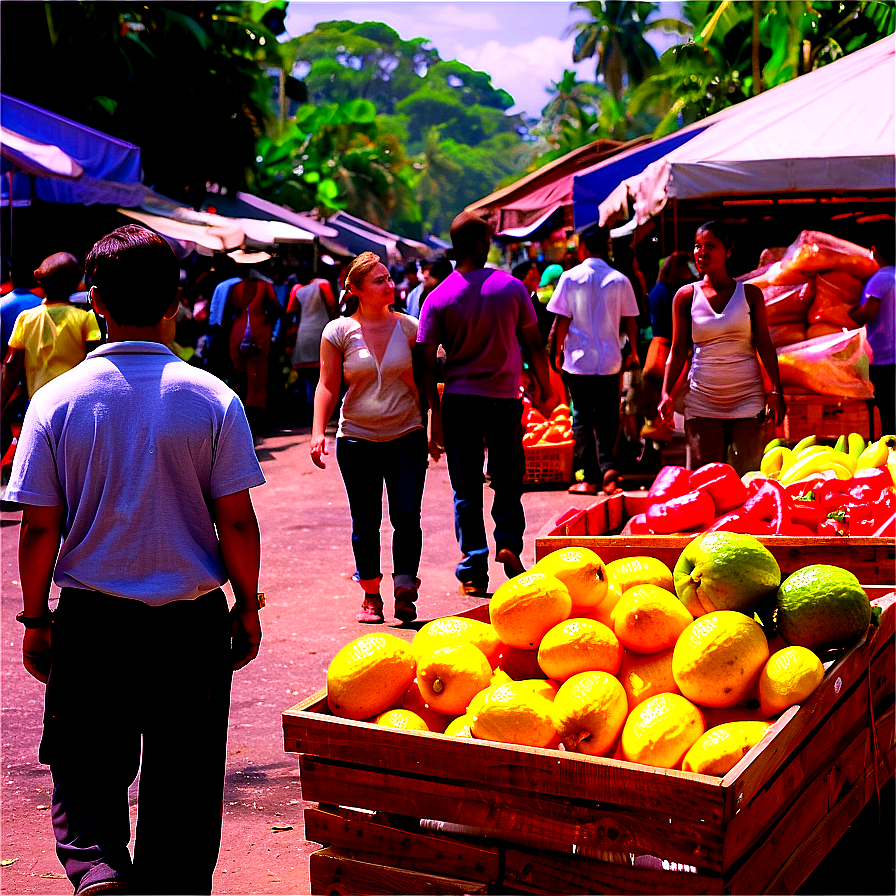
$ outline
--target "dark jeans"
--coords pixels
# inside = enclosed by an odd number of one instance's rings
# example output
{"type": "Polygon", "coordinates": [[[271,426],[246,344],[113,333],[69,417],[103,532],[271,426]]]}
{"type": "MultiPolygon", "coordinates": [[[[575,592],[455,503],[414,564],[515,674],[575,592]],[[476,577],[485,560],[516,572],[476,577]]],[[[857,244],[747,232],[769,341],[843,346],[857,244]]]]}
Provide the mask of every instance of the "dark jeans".
{"type": "MultiPolygon", "coordinates": [[[[352,521],[352,545],[357,571],[362,580],[376,579],[380,574],[380,529],[382,520],[384,482],[388,499],[389,518],[394,530],[392,541],[393,579],[403,575],[415,580],[418,571],[422,547],[421,508],[427,462],[427,438],[424,430],[418,429],[392,440],[381,442],[341,437],[336,440],[336,455],[347,493],[352,521]]],[[[412,582],[405,581],[399,584],[410,586],[412,582]]]]}
{"type": "Polygon", "coordinates": [[[52,627],[52,664],[47,689],[40,761],[50,765],[54,783],[52,806],[57,855],[76,890],[92,882],[124,877],[130,893],[177,894],[209,894],[220,845],[232,663],[227,599],[220,589],[192,600],[178,600],[158,607],[89,590],[63,588],[52,627]],[[140,770],[137,832],[132,865],[128,849],[130,833],[128,790],[140,770]]]}
{"type": "Polygon", "coordinates": [[[874,439],[879,438],[883,435],[893,434],[896,429],[896,365],[872,365],[870,367],[870,379],[874,387],[874,397],[870,402],[870,410],[873,416],[873,405],[876,405],[879,411],[881,423],[881,432],[871,434],[874,439]]]}
{"type": "Polygon", "coordinates": [[[456,575],[461,582],[488,583],[488,548],[483,515],[483,469],[486,447],[488,451],[488,470],[494,497],[491,513],[495,525],[494,536],[496,551],[507,548],[518,554],[522,553],[525,518],[521,498],[525,464],[522,442],[522,402],[518,399],[494,399],[479,395],[444,394],[441,405],[446,457],[454,496],[455,532],[463,558],[456,568],[456,575]]]}
{"type": "Polygon", "coordinates": [[[572,427],[575,440],[575,453],[577,468],[584,470],[584,482],[594,485],[603,485],[603,475],[608,471],[617,469],[613,452],[618,432],[620,415],[620,387],[619,374],[601,375],[571,374],[564,372],[563,376],[569,390],[572,403],[572,427]]]}

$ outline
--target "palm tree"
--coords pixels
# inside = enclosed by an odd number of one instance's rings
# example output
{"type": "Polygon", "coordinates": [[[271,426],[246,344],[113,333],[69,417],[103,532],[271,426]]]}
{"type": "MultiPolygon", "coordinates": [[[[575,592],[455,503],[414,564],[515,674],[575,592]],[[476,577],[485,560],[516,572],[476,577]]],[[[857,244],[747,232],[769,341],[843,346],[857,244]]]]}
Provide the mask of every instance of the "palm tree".
{"type": "Polygon", "coordinates": [[[644,37],[645,33],[654,30],[669,30],[686,34],[686,24],[675,18],[656,19],[648,23],[647,19],[660,9],[657,3],[634,0],[579,0],[569,7],[572,12],[584,11],[590,16],[589,20],[572,25],[568,33],[575,35],[573,61],[577,62],[597,56],[596,73],[616,99],[620,99],[627,83],[636,84],[644,80],[658,63],[656,52],[644,37]]]}

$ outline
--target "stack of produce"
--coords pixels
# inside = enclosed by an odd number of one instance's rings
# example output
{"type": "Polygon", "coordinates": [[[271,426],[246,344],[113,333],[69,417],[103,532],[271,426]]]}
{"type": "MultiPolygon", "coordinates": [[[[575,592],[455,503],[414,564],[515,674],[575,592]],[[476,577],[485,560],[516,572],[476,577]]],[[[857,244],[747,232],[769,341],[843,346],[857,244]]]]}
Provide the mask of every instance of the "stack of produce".
{"type": "Polygon", "coordinates": [[[574,443],[571,425],[570,409],[567,404],[558,404],[547,418],[524,397],[522,421],[524,432],[522,443],[524,447],[533,447],[537,445],[546,445],[555,446],[559,444],[574,443]]]}
{"type": "Polygon", "coordinates": [[[762,260],[772,258],[776,260],[738,279],[757,285],[763,292],[772,341],[776,348],[858,328],[848,311],[859,302],[865,281],[880,267],[871,250],[821,232],[803,231],[792,245],[784,250],[766,250],[762,260]]]}
{"type": "Polygon", "coordinates": [[[661,768],[678,768],[708,775],[724,775],[767,733],[777,715],[808,698],[825,676],[821,658],[858,640],[872,621],[872,605],[853,574],[825,564],[805,567],[783,581],[775,557],[752,536],[718,531],[701,536],[686,547],[672,571],[653,557],[636,556],[607,563],[587,548],[567,548],[543,558],[532,570],[501,585],[489,604],[490,624],[453,616],[424,624],[411,645],[391,634],[367,634],[343,648],[332,661],[327,676],[327,701],[334,715],[392,727],[437,732],[452,736],[604,756],[661,768]]]}
{"type": "Polygon", "coordinates": [[[732,467],[719,463],[709,464],[692,472],[682,467],[668,466],[661,469],[648,493],[647,510],[629,520],[623,534],[684,534],[718,530],[758,535],[813,536],[847,534],[886,537],[896,534],[896,489],[893,484],[896,473],[896,437],[888,436],[867,445],[862,437],[854,433],[833,447],[821,446],[814,437],[806,437],[791,450],[777,440],[768,445],[760,471],[740,479],[732,467]]]}

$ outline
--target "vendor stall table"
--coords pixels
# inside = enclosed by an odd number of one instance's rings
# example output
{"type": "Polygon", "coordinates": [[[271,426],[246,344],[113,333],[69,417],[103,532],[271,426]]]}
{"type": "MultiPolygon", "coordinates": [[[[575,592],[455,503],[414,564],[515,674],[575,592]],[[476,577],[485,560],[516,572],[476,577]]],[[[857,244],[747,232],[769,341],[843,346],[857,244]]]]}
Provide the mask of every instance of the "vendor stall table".
{"type": "MultiPolygon", "coordinates": [[[[610,759],[390,729],[331,716],[323,690],[283,713],[285,750],[298,754],[303,799],[319,803],[306,811],[306,838],[325,845],[311,857],[311,893],[793,893],[894,771],[894,594],[876,584],[866,588],[882,611],[880,623],[828,666],[821,685],[802,706],[790,708],[775,722],[771,734],[723,778],[653,768],[610,759]]],[[[784,568],[794,545],[770,538],[769,545],[784,568]]],[[[603,538],[601,556],[629,550],[622,539],[603,538]]],[[[487,605],[463,615],[487,620],[487,605]]]]}

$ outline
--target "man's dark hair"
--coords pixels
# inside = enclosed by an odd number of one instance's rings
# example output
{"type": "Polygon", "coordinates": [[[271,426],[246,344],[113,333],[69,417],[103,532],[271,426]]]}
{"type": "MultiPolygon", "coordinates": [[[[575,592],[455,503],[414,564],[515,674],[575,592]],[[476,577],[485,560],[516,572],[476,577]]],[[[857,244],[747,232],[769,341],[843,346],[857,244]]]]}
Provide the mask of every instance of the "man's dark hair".
{"type": "Polygon", "coordinates": [[[102,301],[118,325],[125,326],[151,326],[161,322],[165,312],[177,296],[180,267],[172,248],[163,237],[138,225],[125,225],[100,239],[89,252],[85,264],[85,271],[89,284],[99,290],[102,301]]]}
{"type": "Polygon", "coordinates": [[[450,227],[450,237],[452,242],[454,259],[459,262],[463,261],[477,253],[477,247],[482,243],[489,243],[491,234],[489,224],[483,219],[469,212],[461,212],[453,221],[450,227]]]}
{"type": "Polygon", "coordinates": [[[440,282],[448,277],[453,272],[453,267],[450,260],[444,256],[440,256],[427,265],[427,269],[432,276],[440,282]]]}
{"type": "Polygon", "coordinates": [[[66,252],[59,252],[49,256],[43,260],[41,264],[34,272],[34,277],[43,289],[48,299],[55,301],[65,301],[77,288],[81,281],[82,269],[79,260],[73,255],[66,252]]]}
{"type": "Polygon", "coordinates": [[[600,227],[592,227],[583,232],[581,236],[581,240],[587,251],[594,256],[605,256],[607,252],[608,232],[606,228],[600,227]]]}

